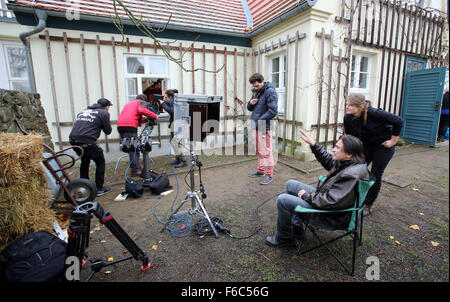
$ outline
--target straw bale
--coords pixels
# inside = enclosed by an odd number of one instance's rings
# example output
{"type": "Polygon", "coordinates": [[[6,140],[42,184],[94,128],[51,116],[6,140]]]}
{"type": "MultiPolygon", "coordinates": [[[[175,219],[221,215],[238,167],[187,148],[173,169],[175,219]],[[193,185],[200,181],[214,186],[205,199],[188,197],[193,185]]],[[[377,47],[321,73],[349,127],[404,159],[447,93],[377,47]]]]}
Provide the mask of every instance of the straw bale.
{"type": "Polygon", "coordinates": [[[0,134],[0,173],[0,251],[8,244],[18,238],[30,232],[45,230],[51,232],[53,231],[53,223],[55,216],[54,212],[47,207],[50,196],[43,168],[40,163],[42,155],[42,145],[43,141],[42,136],[33,134],[27,136],[19,134],[0,134]]]}

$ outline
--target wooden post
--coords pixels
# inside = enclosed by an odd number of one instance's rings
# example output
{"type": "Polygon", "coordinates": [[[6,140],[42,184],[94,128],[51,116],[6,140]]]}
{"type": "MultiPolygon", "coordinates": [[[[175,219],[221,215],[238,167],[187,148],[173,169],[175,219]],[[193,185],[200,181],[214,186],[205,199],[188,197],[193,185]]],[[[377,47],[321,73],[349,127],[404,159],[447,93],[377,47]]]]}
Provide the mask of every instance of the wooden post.
{"type": "Polygon", "coordinates": [[[380,46],[381,41],[381,35],[382,17],[383,7],[384,5],[382,1],[383,0],[379,0],[380,7],[379,14],[378,26],[377,37],[377,46],[380,46]]]}
{"type": "Polygon", "coordinates": [[[140,42],[141,53],[144,53],[144,45],[143,40],[141,37],[140,42]]]}
{"type": "Polygon", "coordinates": [[[357,28],[356,41],[359,42],[360,40],[360,35],[361,19],[362,3],[363,0],[357,0],[357,5],[359,5],[358,10],[358,24],[357,28]]]}
{"type": "Polygon", "coordinates": [[[120,97],[119,92],[118,75],[117,60],[116,56],[115,41],[114,36],[112,36],[112,42],[111,40],[112,45],[113,57],[114,70],[115,84],[116,100],[117,116],[119,116],[121,107],[120,106],[120,97]]]}
{"type": "Polygon", "coordinates": [[[369,7],[368,0],[367,1],[365,12],[364,30],[364,32],[363,45],[366,46],[367,40],[368,23],[368,17],[369,7]]]}
{"type": "Polygon", "coordinates": [[[194,45],[192,42],[191,49],[191,65],[192,73],[191,71],[192,79],[192,92],[194,95],[196,91],[195,88],[195,71],[194,73],[195,67],[194,49],[194,45]]]}
{"type": "MultiPolygon", "coordinates": [[[[381,107],[381,99],[383,83],[384,64],[386,51],[387,35],[387,29],[389,21],[389,2],[387,2],[386,5],[386,20],[384,34],[384,38],[382,55],[382,59],[380,69],[381,67],[381,73],[378,93],[379,91],[378,100],[378,106],[381,107]]],[[[384,88],[387,89],[387,87],[384,88]]]]}
{"type": "MultiPolygon", "coordinates": [[[[396,102],[395,98],[394,101],[392,98],[394,90],[394,83],[395,79],[394,76],[395,72],[395,68],[399,68],[400,67],[396,65],[397,55],[395,52],[393,54],[394,58],[391,76],[391,88],[389,102],[389,110],[387,111],[391,112],[391,107],[393,100],[396,104],[396,102]]],[[[393,11],[397,10],[398,14],[397,22],[397,26],[395,26],[396,30],[394,46],[393,49],[397,49],[399,28],[400,16],[400,11],[399,7],[395,6],[393,11]]],[[[394,106],[394,110],[395,112],[395,108],[394,106]]],[[[397,80],[398,82],[398,77],[397,80]]],[[[397,86],[398,88],[398,83],[397,86]]]]}
{"type": "MultiPolygon", "coordinates": [[[[287,126],[286,119],[287,121],[288,107],[287,109],[288,103],[288,91],[289,83],[288,85],[289,75],[289,67],[288,69],[289,63],[289,35],[288,33],[286,40],[285,61],[286,59],[285,70],[285,81],[286,85],[285,86],[284,107],[284,118],[283,133],[283,137],[282,154],[286,154],[286,145],[287,143],[286,138],[287,130],[287,126]]],[[[280,44],[281,46],[281,42],[280,40],[280,44]]]]}
{"type": "Polygon", "coordinates": [[[63,34],[64,42],[65,57],[66,63],[67,75],[69,91],[69,98],[72,116],[72,122],[75,123],[76,118],[76,114],[74,104],[74,100],[72,82],[71,73],[70,62],[70,58],[68,48],[68,46],[67,35],[65,31],[63,34]]]}
{"type": "Polygon", "coordinates": [[[53,106],[54,106],[55,120],[57,125],[57,132],[59,145],[60,151],[63,147],[62,142],[62,136],[60,122],[58,103],[57,99],[55,82],[52,58],[50,41],[48,29],[45,32],[47,51],[48,56],[50,81],[52,90],[53,106]]]}
{"type": "Polygon", "coordinates": [[[89,105],[89,101],[90,97],[89,96],[88,77],[86,61],[85,50],[84,38],[83,34],[80,34],[80,41],[82,53],[83,68],[84,74],[85,91],[86,99],[86,103],[88,107],[89,105]]]}
{"type": "Polygon", "coordinates": [[[415,51],[416,55],[419,51],[419,46],[420,42],[419,38],[422,28],[422,14],[423,10],[419,7],[416,8],[420,10],[419,17],[419,27],[417,33],[415,32],[418,38],[416,39],[417,41],[415,51]]]}
{"type": "MultiPolygon", "coordinates": [[[[392,10],[391,26],[389,42],[388,58],[387,65],[386,70],[387,68],[387,73],[385,74],[388,74],[390,67],[391,56],[393,53],[391,49],[392,49],[392,44],[393,34],[395,15],[395,11],[394,6],[392,10]]],[[[386,77],[385,90],[384,101],[383,106],[383,110],[386,110],[386,106],[388,89],[389,81],[389,77],[386,77]]],[[[391,88],[392,91],[392,85],[390,88],[391,88]]],[[[390,102],[391,104],[391,100],[389,100],[390,102]]],[[[389,1],[388,4],[389,6],[389,1]]]]}
{"type": "Polygon", "coordinates": [[[342,54],[342,50],[340,47],[339,52],[339,59],[337,69],[337,73],[338,77],[337,82],[337,87],[336,104],[334,118],[335,125],[334,130],[333,142],[333,146],[336,144],[337,140],[338,117],[339,112],[340,94],[340,86],[341,72],[342,54]]]}
{"type": "Polygon", "coordinates": [[[180,62],[180,82],[181,84],[180,89],[180,93],[182,94],[184,93],[183,76],[183,50],[182,43],[179,44],[180,62]]]}
{"type": "MultiPolygon", "coordinates": [[[[346,82],[344,88],[344,95],[348,95],[348,90],[350,78],[351,77],[350,72],[350,68],[352,48],[352,41],[353,21],[353,13],[351,13],[350,16],[350,22],[348,30],[347,54],[348,62],[347,60],[346,69],[346,82]]],[[[354,0],[351,0],[351,3],[350,12],[353,12],[354,4],[354,0]]],[[[317,124],[320,125],[320,123],[317,124]]]]}
{"type": "Polygon", "coordinates": [[[247,70],[248,66],[247,53],[245,48],[244,50],[244,67],[243,86],[243,92],[244,96],[243,101],[244,102],[243,109],[243,113],[244,117],[245,117],[247,113],[246,110],[247,92],[246,88],[247,78],[247,70]]]}
{"type": "Polygon", "coordinates": [[[374,47],[374,36],[375,22],[376,6],[374,1],[371,1],[372,7],[372,18],[371,31],[371,35],[370,46],[374,47]]]}
{"type": "Polygon", "coordinates": [[[334,34],[333,30],[331,30],[330,35],[330,47],[329,62],[328,83],[328,88],[327,101],[326,116],[326,120],[325,141],[324,146],[326,149],[328,142],[328,137],[329,127],[330,121],[329,123],[330,118],[331,104],[331,99],[332,79],[332,74],[333,50],[333,46],[334,34]]]}
{"type": "Polygon", "coordinates": [[[293,101],[292,120],[293,122],[291,130],[291,155],[295,157],[296,141],[295,137],[296,125],[297,97],[297,84],[298,78],[297,80],[298,72],[298,54],[299,50],[298,48],[299,38],[299,34],[298,30],[297,30],[295,38],[294,58],[294,70],[293,91],[293,101]]]}
{"type": "Polygon", "coordinates": [[[203,45],[202,59],[203,63],[203,74],[202,83],[203,89],[202,91],[205,96],[206,92],[206,54],[205,45],[203,45]]]}
{"type": "MultiPolygon", "coordinates": [[[[224,84],[223,82],[224,88],[224,118],[225,116],[224,123],[224,139],[225,139],[227,135],[227,131],[228,111],[228,105],[227,100],[228,96],[227,89],[227,74],[228,76],[227,67],[227,49],[225,46],[224,51],[224,84]]],[[[224,146],[225,148],[225,143],[224,146]]]]}
{"type": "MultiPolygon", "coordinates": [[[[101,96],[103,99],[104,95],[104,89],[102,71],[102,63],[101,59],[100,42],[99,35],[96,36],[96,41],[98,58],[99,76],[101,92],[101,96]]],[[[105,140],[106,152],[109,152],[109,144],[108,137],[105,133],[105,140]]],[[[128,38],[127,39],[127,43],[129,43],[128,38]]]]}
{"type": "MultiPolygon", "coordinates": [[[[214,67],[214,71],[217,71],[217,51],[216,46],[214,46],[213,51],[214,67]]],[[[214,75],[214,95],[217,95],[217,72],[215,72],[214,75]]]]}
{"type": "MultiPolygon", "coordinates": [[[[323,82],[324,74],[323,76],[324,70],[324,53],[325,35],[325,31],[323,27],[322,29],[321,42],[321,55],[320,68],[319,85],[318,106],[317,123],[317,127],[316,142],[319,143],[320,141],[320,135],[321,115],[322,100],[323,88],[323,82]]],[[[349,38],[349,42],[350,44],[350,40],[349,38]]]]}

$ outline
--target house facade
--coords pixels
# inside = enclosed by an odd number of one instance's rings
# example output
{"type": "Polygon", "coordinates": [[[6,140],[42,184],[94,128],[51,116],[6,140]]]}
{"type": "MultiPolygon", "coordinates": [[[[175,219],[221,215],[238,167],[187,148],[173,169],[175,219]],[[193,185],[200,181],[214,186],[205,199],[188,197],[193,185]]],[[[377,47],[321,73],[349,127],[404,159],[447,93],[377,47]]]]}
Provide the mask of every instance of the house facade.
{"type": "MultiPolygon", "coordinates": [[[[281,0],[173,1],[162,0],[146,1],[52,1],[2,0],[2,14],[0,20],[0,66],[5,66],[0,73],[0,88],[26,90],[34,90],[40,94],[54,144],[61,148],[68,144],[68,137],[77,113],[101,97],[109,98],[114,105],[110,110],[113,126],[122,107],[157,79],[163,79],[163,89],[177,88],[181,94],[222,95],[220,131],[233,144],[241,143],[235,126],[249,117],[244,103],[251,97],[251,87],[247,80],[253,72],[259,72],[276,87],[279,99],[276,127],[277,150],[282,154],[291,155],[307,160],[312,158],[309,148],[299,141],[299,128],[307,130],[321,143],[331,148],[341,133],[344,110],[344,96],[350,92],[361,92],[376,106],[396,114],[401,112],[405,73],[410,70],[448,66],[448,25],[446,1],[386,1],[382,0],[308,1],[281,0]],[[35,29],[27,38],[29,48],[25,47],[19,35],[25,36],[35,29]],[[149,32],[138,26],[143,22],[154,30],[149,32]],[[27,65],[26,54],[30,54],[31,64],[27,65]]],[[[99,141],[112,151],[118,148],[118,132],[114,131],[109,137],[102,135],[99,141]]],[[[162,140],[169,140],[168,121],[162,121],[157,133],[162,140]]]]}

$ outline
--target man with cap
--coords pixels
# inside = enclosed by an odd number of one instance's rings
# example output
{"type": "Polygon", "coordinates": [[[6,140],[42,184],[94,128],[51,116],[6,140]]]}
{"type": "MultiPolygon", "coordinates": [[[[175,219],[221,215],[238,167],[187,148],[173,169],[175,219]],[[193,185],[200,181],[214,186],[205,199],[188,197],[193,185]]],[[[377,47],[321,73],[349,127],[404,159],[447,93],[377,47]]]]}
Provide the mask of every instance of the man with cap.
{"type": "MultiPolygon", "coordinates": [[[[82,158],[81,156],[80,177],[82,178],[89,179],[89,169],[90,161],[93,160],[96,165],[95,181],[97,189],[97,196],[100,196],[111,191],[111,188],[103,186],[104,182],[105,166],[105,160],[102,148],[96,143],[102,131],[107,135],[111,134],[112,130],[110,122],[110,118],[109,109],[112,104],[107,98],[100,98],[97,103],[88,107],[77,115],[77,118],[69,136],[69,141],[72,146],[80,146],[84,150],[82,158]]],[[[79,156],[82,152],[76,147],[75,151],[79,156]]]]}

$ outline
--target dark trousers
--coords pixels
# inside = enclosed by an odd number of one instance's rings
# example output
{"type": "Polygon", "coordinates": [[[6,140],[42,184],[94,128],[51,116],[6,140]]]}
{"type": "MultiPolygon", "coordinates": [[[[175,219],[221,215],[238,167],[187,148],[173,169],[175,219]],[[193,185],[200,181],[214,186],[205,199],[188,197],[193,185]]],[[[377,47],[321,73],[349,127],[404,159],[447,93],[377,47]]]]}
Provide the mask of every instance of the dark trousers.
{"type": "MultiPolygon", "coordinates": [[[[96,165],[95,180],[96,185],[97,189],[102,189],[104,184],[105,164],[105,160],[102,148],[96,143],[92,144],[75,143],[71,143],[72,145],[76,145],[83,148],[83,156],[81,157],[80,174],[80,178],[89,179],[89,169],[90,161],[93,160],[96,165]]],[[[80,157],[81,151],[77,147],[75,151],[80,157]]]]}
{"type": "MultiPolygon", "coordinates": [[[[121,141],[125,138],[135,138],[136,141],[138,137],[137,133],[138,129],[137,128],[129,127],[118,127],[118,131],[120,135],[120,139],[121,141]]],[[[139,163],[140,154],[139,150],[136,150],[136,152],[129,152],[129,160],[131,163],[130,167],[132,172],[136,172],[136,171],[140,170],[140,161],[139,163]]]]}
{"type": "Polygon", "coordinates": [[[448,127],[449,127],[449,115],[447,114],[441,114],[440,119],[438,131],[438,140],[444,138],[446,132],[448,127]]]}
{"type": "Polygon", "coordinates": [[[383,173],[389,162],[392,158],[395,152],[395,145],[391,148],[386,148],[381,145],[379,146],[364,146],[364,152],[367,165],[368,165],[372,162],[371,173],[375,176],[376,180],[373,186],[369,190],[365,200],[365,205],[372,206],[376,199],[378,195],[381,188],[382,178],[383,173]]]}

